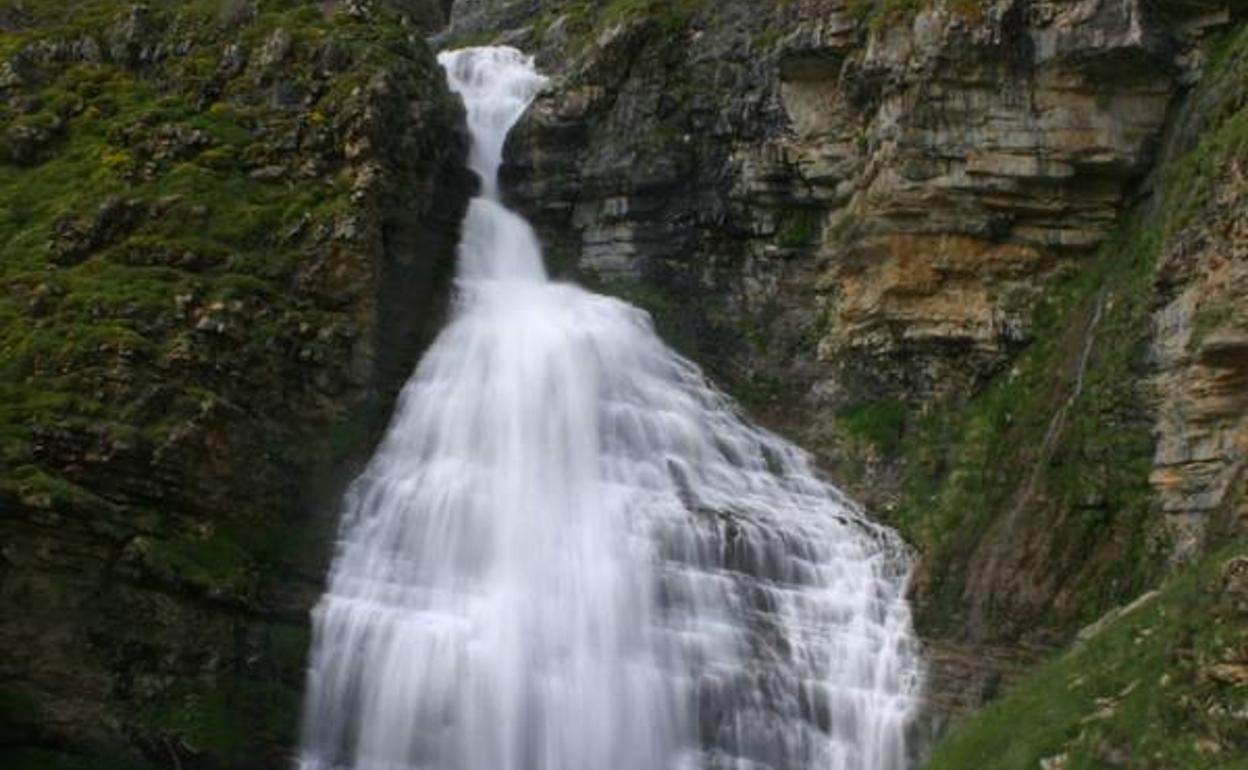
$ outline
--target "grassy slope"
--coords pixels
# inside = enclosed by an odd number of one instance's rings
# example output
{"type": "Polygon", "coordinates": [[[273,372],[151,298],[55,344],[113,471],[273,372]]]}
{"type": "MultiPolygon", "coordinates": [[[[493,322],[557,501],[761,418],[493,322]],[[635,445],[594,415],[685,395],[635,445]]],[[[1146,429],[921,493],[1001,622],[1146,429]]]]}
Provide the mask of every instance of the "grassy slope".
{"type": "MultiPolygon", "coordinates": [[[[149,2],[135,44],[111,51],[131,6],[103,0],[26,0],[18,10],[0,2],[0,63],[11,61],[22,80],[0,104],[0,529],[7,547],[0,559],[0,632],[15,657],[0,667],[0,767],[132,767],[149,761],[237,767],[264,761],[292,741],[307,638],[303,623],[270,615],[274,576],[300,572],[324,550],[299,512],[299,497],[322,480],[303,476],[366,439],[356,420],[374,326],[382,214],[379,200],[355,198],[344,145],[377,101],[370,80],[385,70],[392,89],[420,98],[432,82],[432,59],[388,13],[361,20],[297,0],[265,1],[254,18],[246,1],[149,2]],[[90,62],[21,53],[90,36],[105,52],[90,62]],[[265,72],[254,60],[278,28],[289,32],[289,52],[265,72]],[[232,43],[251,56],[250,68],[225,73],[222,53],[232,43]],[[168,47],[153,63],[141,51],[151,44],[168,47]],[[117,734],[127,735],[139,751],[119,748],[117,734]]],[[[401,105],[407,119],[443,119],[415,113],[414,101],[401,105]]],[[[425,148],[404,148],[414,167],[425,148]]]]}
{"type": "MultiPolygon", "coordinates": [[[[145,73],[117,63],[69,65],[40,75],[42,82],[22,94],[33,110],[11,102],[0,105],[0,127],[6,135],[32,123],[58,126],[35,162],[0,164],[0,342],[0,432],[6,464],[17,469],[1,482],[56,493],[65,491],[29,465],[31,420],[71,415],[108,425],[113,435],[155,440],[209,403],[228,401],[263,381],[270,386],[290,372],[260,367],[274,363],[271,350],[318,343],[300,338],[300,328],[324,329],[344,320],[330,297],[287,296],[310,246],[303,233],[350,210],[349,180],[330,175],[297,184],[252,178],[265,154],[281,155],[265,143],[295,130],[315,131],[342,111],[352,89],[365,85],[368,62],[355,62],[359,72],[341,76],[311,110],[278,111],[244,93],[255,85],[232,82],[223,93],[207,96],[217,70],[221,41],[232,40],[251,50],[278,26],[293,30],[295,46],[330,36],[355,53],[381,59],[388,44],[371,25],[324,21],[313,6],[298,2],[266,3],[264,16],[236,30],[216,27],[216,2],[186,3],[157,17],[171,32],[188,29],[195,42],[190,55],[145,73]],[[88,229],[97,209],[112,197],[139,213],[115,213],[93,246],[80,255],[58,256],[57,228],[88,229]],[[150,404],[138,397],[145,384],[128,380],[144,368],[188,383],[150,404]],[[200,140],[160,158],[159,136],[169,129],[200,132],[200,140]],[[204,328],[189,328],[182,317],[192,313],[204,328]]],[[[57,3],[26,3],[52,22],[2,36],[9,47],[42,39],[62,39],[103,26],[116,15],[116,3],[75,3],[73,12],[57,12],[57,3]]],[[[280,71],[294,86],[312,75],[310,63],[280,71]]],[[[332,336],[320,355],[335,354],[332,336]]]]}
{"type": "MultiPolygon", "coordinates": [[[[1160,598],[1113,622],[1103,633],[1039,669],[1002,700],[972,718],[944,740],[927,766],[931,770],[1037,768],[1042,759],[1060,758],[1066,770],[1088,770],[1105,767],[1151,768],[1248,768],[1248,628],[1248,597],[1233,592],[1223,568],[1231,556],[1248,554],[1248,544],[1240,542],[1164,581],[1160,598]],[[1241,671],[1239,684],[1226,671],[1241,671]]],[[[1127,239],[1155,255],[1159,247],[1182,236],[1185,225],[1201,220],[1201,209],[1211,196],[1211,181],[1223,170],[1248,163],[1248,108],[1241,96],[1248,67],[1248,27],[1228,34],[1195,101],[1209,112],[1200,118],[1205,127],[1195,148],[1161,171],[1161,216],[1142,226],[1138,221],[1127,239]]],[[[1054,481],[1079,489],[1098,479],[1106,464],[1075,466],[1054,481]]],[[[1128,575],[1147,561],[1144,553],[1108,570],[1128,575]]],[[[1086,445],[1095,437],[1095,423],[1074,437],[1086,445]]],[[[1125,479],[1148,469],[1119,468],[1125,479]]],[[[1120,288],[1124,282],[1099,278],[1096,283],[1120,288]]],[[[1147,507],[1136,507],[1128,512],[1147,516],[1147,507]]]]}
{"type": "MultiPolygon", "coordinates": [[[[1158,289],[1154,284],[1157,257],[1199,212],[1209,196],[1215,171],[1245,160],[1248,120],[1240,96],[1244,73],[1248,71],[1248,34],[1241,26],[1222,41],[1196,103],[1207,113],[1198,145],[1159,171],[1156,209],[1125,220],[1119,232],[1091,261],[1056,286],[1037,310],[1032,342],[1010,370],[999,375],[981,394],[953,399],[918,415],[895,403],[866,404],[839,415],[842,430],[859,449],[895,459],[906,472],[902,498],[890,519],[924,555],[932,600],[920,610],[920,623],[932,633],[957,633],[964,624],[971,564],[995,550],[1022,552],[1018,563],[1043,561],[1056,582],[1045,590],[1062,599],[1049,605],[1022,606],[1011,596],[984,599],[986,626],[1010,636],[1041,627],[1060,637],[1158,583],[1165,545],[1148,480],[1153,454],[1147,384],[1151,320],[1158,289]],[[1062,404],[1072,395],[1090,329],[1093,341],[1078,393],[1046,442],[1062,404]]],[[[1230,310],[1219,304],[1195,319],[1197,334],[1230,310]]]]}
{"type": "Polygon", "coordinates": [[[1098,635],[1036,671],[1000,701],[986,708],[945,740],[925,766],[926,770],[1035,770],[1046,759],[1067,770],[1090,770],[1107,767],[1224,770],[1248,767],[1248,730],[1244,729],[1244,714],[1248,712],[1248,687],[1229,680],[1225,672],[1239,670],[1248,676],[1248,597],[1230,592],[1224,570],[1231,554],[1248,555],[1248,545],[1241,543],[1167,580],[1158,597],[1116,620],[1098,635]]]}

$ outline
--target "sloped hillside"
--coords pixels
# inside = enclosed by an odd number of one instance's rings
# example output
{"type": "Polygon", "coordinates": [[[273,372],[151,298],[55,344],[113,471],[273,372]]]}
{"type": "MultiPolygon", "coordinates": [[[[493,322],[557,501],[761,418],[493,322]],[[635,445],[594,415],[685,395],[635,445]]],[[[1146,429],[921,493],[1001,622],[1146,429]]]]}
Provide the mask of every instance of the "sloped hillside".
{"type": "Polygon", "coordinates": [[[438,320],[459,219],[471,185],[463,171],[462,114],[421,36],[437,15],[370,3],[234,2],[119,3],[30,0],[0,4],[0,639],[0,766],[24,767],[274,767],[285,763],[297,719],[310,605],[320,588],[339,484],[385,418],[388,402],[438,320]]]}

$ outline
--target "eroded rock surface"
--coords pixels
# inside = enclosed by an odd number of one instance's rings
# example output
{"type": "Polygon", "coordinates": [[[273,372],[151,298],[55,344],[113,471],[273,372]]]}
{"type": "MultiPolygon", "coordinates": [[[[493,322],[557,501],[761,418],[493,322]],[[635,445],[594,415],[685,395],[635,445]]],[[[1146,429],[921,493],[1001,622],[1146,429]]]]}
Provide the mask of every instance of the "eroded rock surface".
{"type": "MultiPolygon", "coordinates": [[[[925,2],[897,12],[871,2],[702,3],[480,2],[456,4],[449,39],[496,39],[534,51],[555,80],[512,137],[506,174],[512,199],[539,225],[555,268],[647,307],[670,340],[703,363],[754,412],[815,450],[834,476],[911,537],[925,557],[914,587],[920,622],[933,643],[937,706],[952,713],[973,705],[1105,611],[1145,591],[1166,566],[1216,542],[1205,522],[1229,522],[1242,507],[1242,414],[1237,316],[1239,225],[1227,219],[1177,238],[1153,228],[1170,202],[1162,192],[1181,161],[1178,115],[1212,113],[1187,95],[1233,88],[1209,83],[1210,64],[1242,21],[1242,11],[1225,2],[1053,1],[925,2]],[[1192,343],[1196,307],[1221,297],[1223,309],[1204,317],[1210,335],[1192,343]]],[[[1217,214],[1239,206],[1228,188],[1217,214]]]]}

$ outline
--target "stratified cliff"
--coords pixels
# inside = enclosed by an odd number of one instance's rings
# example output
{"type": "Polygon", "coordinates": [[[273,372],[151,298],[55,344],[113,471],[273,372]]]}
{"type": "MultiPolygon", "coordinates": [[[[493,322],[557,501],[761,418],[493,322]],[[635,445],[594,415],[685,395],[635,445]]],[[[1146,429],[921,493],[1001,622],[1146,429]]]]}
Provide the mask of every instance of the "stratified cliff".
{"type": "Polygon", "coordinates": [[[0,761],[4,768],[280,767],[289,761],[303,683],[308,609],[317,596],[332,534],[338,487],[384,420],[392,396],[438,321],[459,221],[472,183],[463,170],[462,108],[448,93],[422,34],[441,20],[432,3],[177,2],[137,3],[24,0],[0,4],[0,761]]]}
{"type": "Polygon", "coordinates": [[[931,663],[931,714],[936,724],[990,699],[1087,624],[1157,586],[1179,567],[1244,535],[1248,328],[1245,324],[1243,201],[1244,9],[1230,2],[1110,0],[791,0],[784,2],[480,1],[455,3],[449,40],[501,40],[534,50],[556,80],[513,137],[506,171],[513,200],[540,224],[554,261],[569,274],[647,306],[670,341],[704,364],[757,415],[818,453],[831,474],[907,535],[922,557],[913,592],[931,663]]]}

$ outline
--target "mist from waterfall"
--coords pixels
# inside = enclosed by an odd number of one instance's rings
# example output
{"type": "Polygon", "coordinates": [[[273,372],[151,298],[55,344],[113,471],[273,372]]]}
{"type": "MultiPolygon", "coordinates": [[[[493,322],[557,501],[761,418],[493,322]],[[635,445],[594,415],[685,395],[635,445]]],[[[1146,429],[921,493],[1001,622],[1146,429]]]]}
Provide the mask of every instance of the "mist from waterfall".
{"type": "Polygon", "coordinates": [[[547,279],[533,228],[497,200],[497,173],[506,134],[545,83],[528,57],[509,47],[447,51],[438,58],[467,109],[472,167],[482,179],[483,194],[471,202],[464,222],[453,316],[407,383],[387,435],[348,494],[327,591],[313,613],[314,631],[299,767],[305,770],[711,770],[900,770],[908,765],[906,731],[918,705],[921,669],[904,594],[910,564],[903,544],[817,475],[803,451],[754,425],[688,361],[663,345],[646,313],[618,300],[547,279]]]}

